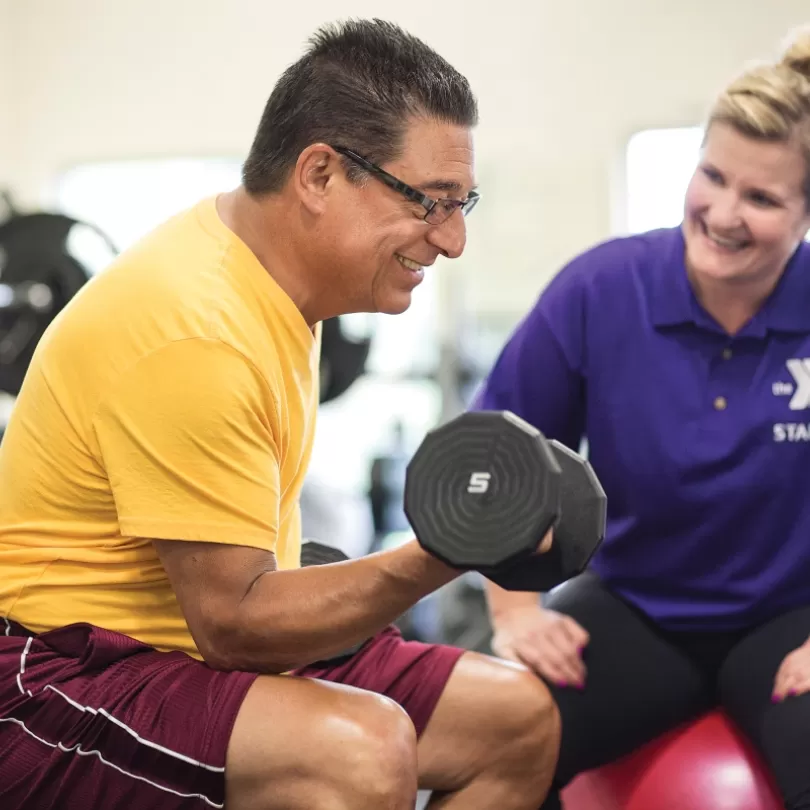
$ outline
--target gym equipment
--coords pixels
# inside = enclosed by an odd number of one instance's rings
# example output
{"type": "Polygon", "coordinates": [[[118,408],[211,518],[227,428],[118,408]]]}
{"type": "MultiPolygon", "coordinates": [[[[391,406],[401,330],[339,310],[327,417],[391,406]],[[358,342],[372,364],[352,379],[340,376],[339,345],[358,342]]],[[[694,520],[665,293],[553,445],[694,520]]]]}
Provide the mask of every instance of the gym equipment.
{"type": "Polygon", "coordinates": [[[73,253],[69,244],[71,234],[77,226],[92,234],[112,257],[117,252],[109,239],[94,226],[60,214],[42,212],[27,214],[17,212],[7,195],[3,196],[11,215],[0,226],[0,390],[14,396],[18,394],[35,348],[47,327],[57,314],[90,278],[89,268],[73,253]]]}
{"type": "Polygon", "coordinates": [[[322,322],[320,370],[320,403],[322,404],[333,400],[345,393],[358,378],[363,374],[371,346],[372,339],[369,334],[354,340],[342,326],[340,317],[335,317],[322,322]]]}
{"type": "Polygon", "coordinates": [[[381,453],[372,459],[370,467],[368,497],[374,529],[374,540],[371,548],[376,551],[391,533],[411,532],[403,507],[403,497],[407,466],[410,460],[410,454],[406,447],[404,424],[397,418],[392,426],[390,439],[381,453]]]}
{"type": "Polygon", "coordinates": [[[771,776],[759,755],[723,712],[715,710],[664,735],[615,763],[579,775],[560,793],[564,810],[701,810],[785,810],[771,776]]]}
{"type": "Polygon", "coordinates": [[[405,512],[421,546],[450,566],[464,570],[475,570],[508,590],[545,591],[582,572],[604,538],[606,517],[606,495],[587,461],[558,442],[550,442],[535,428],[509,411],[467,412],[428,433],[407,467],[405,490],[405,512]],[[551,550],[543,554],[534,553],[546,533],[553,527],[555,532],[551,550]]]}
{"type": "Polygon", "coordinates": [[[335,547],[327,545],[311,539],[307,539],[302,542],[301,553],[301,566],[305,567],[313,565],[342,562],[350,559],[348,555],[335,547]]]}
{"type": "Polygon", "coordinates": [[[547,441],[561,469],[561,477],[559,512],[561,517],[554,526],[554,540],[550,550],[541,556],[532,559],[532,565],[519,564],[506,571],[494,573],[494,580],[509,590],[536,591],[548,591],[585,569],[604,538],[607,513],[607,498],[591,466],[584,458],[556,440],[547,441]]]}
{"type": "MultiPolygon", "coordinates": [[[[104,251],[111,258],[118,252],[109,238],[93,225],[61,214],[42,212],[23,214],[18,211],[7,194],[0,193],[10,216],[0,224],[0,390],[17,396],[35,347],[50,322],[91,276],[90,268],[69,248],[70,237],[77,225],[94,235],[104,251]]],[[[322,326],[320,403],[325,403],[342,395],[363,373],[371,345],[371,335],[353,338],[337,317],[325,321],[322,326]]]]}

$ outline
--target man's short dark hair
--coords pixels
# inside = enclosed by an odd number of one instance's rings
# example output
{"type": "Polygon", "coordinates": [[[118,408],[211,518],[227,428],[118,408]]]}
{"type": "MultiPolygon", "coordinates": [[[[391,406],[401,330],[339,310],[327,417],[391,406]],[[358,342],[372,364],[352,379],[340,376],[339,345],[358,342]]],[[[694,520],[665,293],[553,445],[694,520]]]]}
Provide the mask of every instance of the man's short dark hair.
{"type": "MultiPolygon", "coordinates": [[[[416,115],[465,127],[477,125],[477,102],[466,79],[428,45],[389,22],[376,19],[351,21],[321,27],[311,39],[308,51],[282,74],[266,105],[250,152],[243,167],[243,183],[248,192],[257,196],[280,191],[302,150],[315,142],[347,147],[380,165],[399,156],[407,124],[416,115]]],[[[360,173],[351,163],[346,167],[352,177],[360,173]]]]}

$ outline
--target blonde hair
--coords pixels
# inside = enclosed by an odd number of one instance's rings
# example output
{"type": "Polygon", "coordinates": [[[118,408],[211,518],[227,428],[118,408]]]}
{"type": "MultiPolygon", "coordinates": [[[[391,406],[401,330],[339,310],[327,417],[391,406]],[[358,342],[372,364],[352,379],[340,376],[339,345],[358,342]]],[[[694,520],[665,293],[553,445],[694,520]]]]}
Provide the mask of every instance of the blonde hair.
{"type": "Polygon", "coordinates": [[[741,74],[728,85],[715,101],[709,113],[706,131],[716,122],[730,125],[743,135],[772,142],[789,142],[795,140],[801,150],[807,169],[803,188],[807,207],[810,211],[810,26],[796,31],[789,37],[780,60],[774,63],[755,65],[741,74]]]}

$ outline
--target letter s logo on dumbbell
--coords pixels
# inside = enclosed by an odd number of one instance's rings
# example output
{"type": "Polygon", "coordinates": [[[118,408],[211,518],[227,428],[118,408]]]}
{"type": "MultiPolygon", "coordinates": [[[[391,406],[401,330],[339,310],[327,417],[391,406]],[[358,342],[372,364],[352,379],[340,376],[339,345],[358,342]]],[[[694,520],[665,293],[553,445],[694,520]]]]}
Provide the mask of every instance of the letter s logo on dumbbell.
{"type": "Polygon", "coordinates": [[[487,492],[489,488],[489,482],[491,478],[491,474],[488,472],[473,472],[470,476],[467,488],[467,492],[473,494],[483,494],[487,492]]]}

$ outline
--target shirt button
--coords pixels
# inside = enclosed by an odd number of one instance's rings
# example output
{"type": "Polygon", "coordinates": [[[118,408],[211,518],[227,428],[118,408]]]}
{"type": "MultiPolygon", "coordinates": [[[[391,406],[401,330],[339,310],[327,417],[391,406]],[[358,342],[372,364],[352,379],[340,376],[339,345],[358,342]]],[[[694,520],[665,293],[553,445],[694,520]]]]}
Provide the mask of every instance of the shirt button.
{"type": "Polygon", "coordinates": [[[725,410],[727,406],[727,401],[725,397],[719,396],[714,399],[714,408],[719,411],[725,410]]]}
{"type": "Polygon", "coordinates": [[[724,360],[728,360],[732,357],[733,353],[732,349],[730,348],[725,348],[723,351],[722,356],[724,360]]]}

